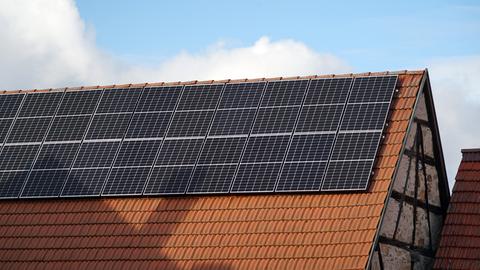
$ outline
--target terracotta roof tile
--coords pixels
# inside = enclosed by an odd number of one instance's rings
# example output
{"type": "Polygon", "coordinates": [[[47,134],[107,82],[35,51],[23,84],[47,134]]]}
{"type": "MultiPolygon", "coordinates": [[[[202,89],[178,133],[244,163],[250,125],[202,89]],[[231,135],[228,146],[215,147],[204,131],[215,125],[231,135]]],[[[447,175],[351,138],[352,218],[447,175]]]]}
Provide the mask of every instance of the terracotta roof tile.
{"type": "Polygon", "coordinates": [[[456,180],[447,214],[441,236],[440,245],[436,255],[434,269],[476,269],[480,267],[480,232],[478,229],[480,225],[480,209],[478,206],[480,202],[480,150],[476,149],[462,150],[463,154],[463,158],[457,173],[456,180]]]}
{"type": "MultiPolygon", "coordinates": [[[[394,97],[386,131],[374,168],[374,172],[368,192],[341,194],[292,194],[127,198],[80,199],[29,201],[5,201],[0,204],[0,268],[31,268],[33,263],[39,268],[74,268],[137,269],[144,268],[179,269],[363,269],[366,265],[380,217],[412,112],[424,71],[402,71],[397,72],[313,76],[275,79],[299,79],[323,77],[349,77],[399,74],[398,91],[394,97]]],[[[118,85],[71,88],[67,90],[130,87],[257,81],[265,81],[265,78],[248,80],[204,81],[125,85],[118,85]]],[[[460,225],[468,232],[480,236],[473,226],[460,225]]],[[[477,187],[477,183],[458,186],[459,190],[477,187]]],[[[456,245],[462,242],[463,238],[448,240],[456,245]]],[[[467,173],[460,175],[467,179],[474,177],[467,173]]],[[[466,193],[463,199],[472,200],[466,193]]]]}

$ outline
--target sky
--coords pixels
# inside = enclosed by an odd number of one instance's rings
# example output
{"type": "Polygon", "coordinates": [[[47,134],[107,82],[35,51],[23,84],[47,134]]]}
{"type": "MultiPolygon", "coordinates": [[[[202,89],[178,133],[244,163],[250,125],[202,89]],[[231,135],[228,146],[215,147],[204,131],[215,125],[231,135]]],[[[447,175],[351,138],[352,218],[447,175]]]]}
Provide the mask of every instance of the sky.
{"type": "Polygon", "coordinates": [[[190,1],[59,0],[0,0],[0,89],[19,89],[186,80],[266,77],[413,69],[429,69],[449,180],[452,186],[461,156],[460,149],[480,147],[480,127],[477,123],[480,112],[480,88],[476,82],[480,75],[480,1],[293,1],[190,1]]]}

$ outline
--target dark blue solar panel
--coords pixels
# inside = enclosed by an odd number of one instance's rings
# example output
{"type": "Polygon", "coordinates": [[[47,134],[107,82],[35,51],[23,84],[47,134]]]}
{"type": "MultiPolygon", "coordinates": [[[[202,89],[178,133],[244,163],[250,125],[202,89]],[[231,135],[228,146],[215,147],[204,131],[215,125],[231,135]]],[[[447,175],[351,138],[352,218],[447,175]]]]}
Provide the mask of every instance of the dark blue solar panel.
{"type": "Polygon", "coordinates": [[[147,141],[124,141],[121,146],[117,157],[114,164],[114,167],[131,166],[150,166],[152,165],[159,148],[161,144],[161,140],[151,140],[147,141]]]}
{"type": "Polygon", "coordinates": [[[18,197],[20,193],[24,183],[26,180],[28,175],[28,171],[13,171],[1,172],[0,170],[0,198],[14,198],[18,197]]]}
{"type": "Polygon", "coordinates": [[[301,111],[297,126],[295,132],[304,132],[327,131],[336,131],[338,127],[344,106],[345,105],[321,105],[317,106],[304,106],[301,111]]]}
{"type": "Polygon", "coordinates": [[[92,114],[94,111],[98,101],[102,94],[102,90],[90,90],[88,91],[78,91],[66,92],[56,115],[71,115],[88,114],[92,114]]]}
{"type": "Polygon", "coordinates": [[[134,167],[132,168],[113,168],[104,188],[102,195],[138,195],[142,194],[143,189],[147,179],[151,167],[134,167]]]}
{"type": "Polygon", "coordinates": [[[46,134],[49,124],[52,118],[50,117],[43,117],[39,118],[27,118],[17,119],[13,126],[12,130],[10,134],[7,139],[8,143],[35,142],[41,142],[46,134]]]}
{"type": "Polygon", "coordinates": [[[238,163],[243,148],[246,141],[246,137],[237,137],[233,138],[210,138],[206,141],[202,151],[199,159],[198,164],[211,164],[234,163],[238,163]]]}
{"type": "Polygon", "coordinates": [[[0,148],[1,146],[1,145],[5,140],[10,127],[13,122],[13,119],[0,119],[0,148]]]}
{"type": "Polygon", "coordinates": [[[62,188],[64,184],[67,179],[69,170],[67,169],[60,169],[58,170],[35,170],[31,171],[30,175],[27,181],[24,189],[20,197],[55,197],[59,196],[62,188]]]}
{"type": "Polygon", "coordinates": [[[217,111],[213,121],[212,126],[210,130],[209,135],[248,135],[255,119],[256,109],[242,109],[220,110],[217,111]]]}
{"type": "Polygon", "coordinates": [[[342,133],[338,134],[334,149],[332,155],[331,160],[341,160],[364,159],[373,159],[375,156],[377,148],[378,147],[381,134],[381,132],[366,132],[362,133],[342,133]]]}
{"type": "Polygon", "coordinates": [[[277,81],[269,82],[266,88],[265,93],[263,99],[261,103],[261,107],[280,106],[290,106],[294,105],[299,106],[303,103],[302,102],[308,84],[308,80],[295,80],[291,81],[277,81]]]}
{"type": "Polygon", "coordinates": [[[360,160],[356,161],[355,160],[351,161],[330,161],[328,167],[321,190],[324,191],[349,190],[353,190],[366,189],[368,184],[369,179],[371,174],[371,169],[373,165],[374,160],[360,160]]]}
{"type": "Polygon", "coordinates": [[[155,167],[148,183],[146,186],[144,194],[150,195],[157,194],[184,194],[189,180],[194,168],[194,164],[189,166],[181,166],[159,167],[155,167]]]}
{"type": "Polygon", "coordinates": [[[307,92],[305,101],[305,105],[328,104],[345,104],[353,79],[351,78],[333,78],[331,79],[315,79],[311,81],[309,88],[307,92]]]}
{"type": "Polygon", "coordinates": [[[302,135],[296,135],[294,136],[287,154],[286,161],[327,161],[334,142],[335,134],[331,133],[332,134],[324,134],[302,135]]]}
{"type": "Polygon", "coordinates": [[[61,143],[59,144],[44,144],[41,149],[33,168],[34,170],[39,169],[47,169],[66,168],[70,168],[74,160],[77,151],[80,144],[78,143],[61,143]]]}
{"type": "Polygon", "coordinates": [[[162,146],[156,165],[195,165],[197,157],[201,149],[203,143],[203,139],[184,139],[180,140],[165,140],[162,146]]]}
{"type": "Polygon", "coordinates": [[[83,143],[80,148],[78,155],[74,163],[74,167],[77,168],[105,167],[110,167],[112,163],[120,143],[121,142],[101,142],[83,143]]]}
{"type": "Polygon", "coordinates": [[[199,165],[196,167],[189,187],[187,193],[226,193],[228,192],[236,170],[237,164],[232,165],[227,164],[223,165],[199,165]]]}
{"type": "Polygon", "coordinates": [[[357,190],[366,188],[396,83],[396,75],[360,78],[339,78],[243,83],[117,89],[0,95],[0,146],[4,141],[0,155],[0,198],[16,197],[25,184],[21,197],[82,196],[156,194],[274,192],[333,190],[357,190]]]}
{"type": "Polygon", "coordinates": [[[55,117],[53,121],[52,125],[47,134],[46,141],[73,141],[82,139],[87,129],[91,116],[68,116],[64,117],[55,117]]]}
{"type": "Polygon", "coordinates": [[[2,151],[0,155],[0,170],[29,170],[32,165],[40,146],[39,144],[35,145],[10,145],[4,146],[2,151]]]}
{"type": "Polygon", "coordinates": [[[137,101],[141,94],[142,90],[133,88],[131,89],[106,89],[101,99],[98,107],[96,113],[110,113],[129,112],[133,112],[135,108],[137,101]]]}
{"type": "Polygon", "coordinates": [[[277,186],[276,191],[318,191],[321,185],[323,176],[328,162],[289,162],[285,163],[277,186]]]}
{"type": "Polygon", "coordinates": [[[63,191],[61,196],[99,196],[104,183],[108,175],[109,168],[101,168],[99,169],[93,168],[89,169],[75,169],[71,170],[63,191]]]}
{"type": "Polygon", "coordinates": [[[389,109],[389,103],[363,103],[361,104],[351,104],[347,105],[344,117],[341,126],[341,130],[382,130],[385,122],[385,119],[389,109]]]}
{"type": "Polygon", "coordinates": [[[258,137],[251,137],[248,142],[241,163],[263,162],[282,162],[284,156],[287,148],[290,136],[262,136],[258,137]]]}
{"type": "Polygon", "coordinates": [[[237,175],[233,183],[232,187],[231,192],[235,193],[254,192],[272,192],[274,189],[276,180],[279,174],[282,163],[278,162],[276,163],[267,163],[245,164],[241,164],[238,171],[237,175]]]}
{"type": "Polygon", "coordinates": [[[187,111],[179,112],[177,111],[174,115],[172,122],[167,134],[167,137],[177,137],[200,136],[204,136],[207,134],[209,126],[212,120],[215,111],[187,111]]]}
{"type": "Polygon", "coordinates": [[[13,94],[11,95],[3,94],[1,95],[0,96],[0,118],[11,118],[15,117],[24,96],[24,94],[13,94]]]}
{"type": "Polygon", "coordinates": [[[273,108],[261,108],[259,111],[253,127],[252,134],[282,133],[289,132],[293,131],[294,126],[300,107],[277,107],[273,108]]]}
{"type": "Polygon", "coordinates": [[[157,112],[174,111],[175,106],[177,101],[180,96],[183,86],[177,86],[173,87],[163,87],[145,88],[143,93],[138,103],[138,105],[135,111],[138,112],[151,112],[155,111],[157,112]]]}
{"type": "Polygon", "coordinates": [[[86,135],[86,140],[103,139],[121,139],[123,136],[128,126],[132,114],[115,114],[99,115],[95,115],[86,135]]]}
{"type": "Polygon", "coordinates": [[[178,106],[177,110],[211,110],[215,109],[220,98],[224,84],[216,84],[214,85],[200,85],[186,86],[184,90],[178,106]]]}
{"type": "Polygon", "coordinates": [[[385,102],[389,103],[392,97],[396,84],[397,76],[382,76],[380,77],[370,77],[356,78],[353,84],[351,92],[348,103],[380,102],[385,102]]]}
{"type": "Polygon", "coordinates": [[[63,96],[63,92],[56,92],[54,93],[30,93],[26,95],[26,99],[24,102],[20,112],[19,117],[48,116],[53,116],[63,96]]]}
{"type": "Polygon", "coordinates": [[[259,82],[257,83],[247,83],[231,84],[227,84],[223,95],[221,100],[219,104],[219,109],[244,108],[257,107],[260,101],[264,87],[265,89],[265,82],[259,82]]]}
{"type": "Polygon", "coordinates": [[[164,136],[168,126],[169,121],[173,113],[171,112],[158,112],[154,113],[136,113],[134,114],[125,138],[159,138],[164,136]]]}

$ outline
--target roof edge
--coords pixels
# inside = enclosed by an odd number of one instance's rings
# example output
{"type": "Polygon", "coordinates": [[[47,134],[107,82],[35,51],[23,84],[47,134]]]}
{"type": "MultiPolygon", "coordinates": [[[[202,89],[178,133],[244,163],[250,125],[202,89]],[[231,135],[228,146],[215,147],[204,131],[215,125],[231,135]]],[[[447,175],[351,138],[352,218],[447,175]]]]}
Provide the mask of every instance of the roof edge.
{"type": "MultiPolygon", "coordinates": [[[[394,171],[392,175],[390,184],[387,193],[384,204],[376,230],[375,234],[369,254],[367,262],[365,269],[371,269],[371,265],[372,261],[376,248],[379,244],[380,232],[385,217],[389,199],[391,196],[393,190],[394,182],[397,176],[401,162],[401,159],[404,153],[406,147],[406,143],[408,139],[408,135],[413,127],[415,113],[418,105],[419,97],[424,93],[425,87],[429,80],[428,75],[428,69],[421,70],[422,78],[418,87],[418,91],[415,98],[415,102],[413,106],[411,115],[408,124],[407,128],[405,131],[405,135],[403,139],[401,148],[398,155],[399,157],[396,164],[395,163],[394,171]]],[[[415,74],[420,74],[418,73],[412,73],[415,74]]],[[[407,74],[412,74],[411,72],[407,74]]]]}
{"type": "Polygon", "coordinates": [[[462,162],[479,162],[480,160],[480,148],[472,148],[468,149],[463,149],[461,150],[462,156],[462,162]]]}
{"type": "Polygon", "coordinates": [[[107,89],[124,88],[134,88],[155,87],[176,86],[208,84],[214,84],[233,83],[256,82],[270,81],[289,80],[314,79],[323,78],[347,78],[364,77],[377,76],[396,75],[423,74],[426,69],[422,70],[407,70],[393,71],[375,72],[353,73],[318,75],[295,76],[291,77],[282,77],[254,78],[250,79],[246,78],[242,79],[206,80],[201,81],[197,80],[191,81],[161,82],[147,83],[102,85],[90,86],[84,86],[56,88],[34,89],[0,90],[0,94],[12,94],[36,92],[55,92],[64,91],[87,90],[107,89]]]}

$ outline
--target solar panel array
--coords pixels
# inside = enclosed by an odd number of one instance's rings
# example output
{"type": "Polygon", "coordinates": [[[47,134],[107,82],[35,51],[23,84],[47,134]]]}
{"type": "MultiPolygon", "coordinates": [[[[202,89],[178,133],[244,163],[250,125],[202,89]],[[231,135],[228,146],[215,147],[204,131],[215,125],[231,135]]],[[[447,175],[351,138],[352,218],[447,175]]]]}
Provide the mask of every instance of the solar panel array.
{"type": "Polygon", "coordinates": [[[397,80],[397,76],[374,77],[309,79],[218,84],[72,91],[0,95],[0,198],[19,198],[189,194],[366,190],[397,80]]]}

